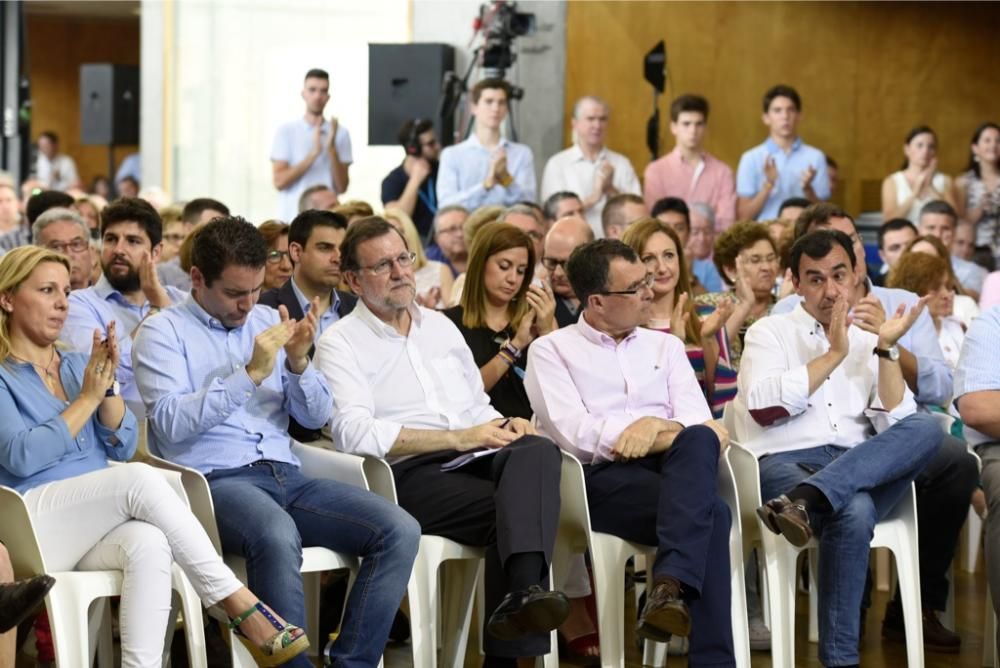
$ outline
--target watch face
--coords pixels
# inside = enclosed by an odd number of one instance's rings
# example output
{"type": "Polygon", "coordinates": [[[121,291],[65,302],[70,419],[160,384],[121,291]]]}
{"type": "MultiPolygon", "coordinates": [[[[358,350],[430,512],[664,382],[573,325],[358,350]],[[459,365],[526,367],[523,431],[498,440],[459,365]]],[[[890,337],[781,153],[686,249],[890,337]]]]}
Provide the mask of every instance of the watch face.
{"type": "Polygon", "coordinates": [[[898,347],[894,345],[888,349],[888,356],[891,361],[898,361],[900,355],[898,347]]]}

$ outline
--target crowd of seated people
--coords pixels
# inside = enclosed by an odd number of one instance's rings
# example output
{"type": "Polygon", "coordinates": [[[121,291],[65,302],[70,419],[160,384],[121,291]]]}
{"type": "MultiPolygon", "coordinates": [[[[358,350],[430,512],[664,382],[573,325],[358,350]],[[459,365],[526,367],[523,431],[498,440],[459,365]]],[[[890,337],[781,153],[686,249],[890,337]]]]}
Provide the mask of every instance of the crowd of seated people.
{"type": "MultiPolygon", "coordinates": [[[[970,502],[980,510],[1000,505],[1000,380],[996,374],[1000,323],[1000,126],[986,122],[972,134],[968,170],[951,178],[938,168],[935,131],[920,124],[904,138],[904,166],[883,181],[877,264],[869,266],[855,218],[828,200],[835,184],[828,157],[798,136],[802,99],[789,85],[773,86],[761,100],[767,139],[744,153],[735,169],[704,151],[709,103],[698,95],[680,95],[670,107],[674,148],[641,171],[607,144],[610,105],[588,94],[572,107],[573,144],[545,161],[538,183],[532,149],[502,136],[511,90],[503,80],[484,79],[469,94],[475,129],[465,141],[442,149],[431,121],[416,118],[399,129],[405,158],[381,183],[381,206],[345,198],[352,159],[348,129],[322,114],[330,97],[328,74],[310,69],[303,83],[304,115],[279,129],[271,152],[279,218],[248,222],[215,198],[163,203],[130,176],[87,194],[51,132],[44,136],[37,181],[0,180],[0,483],[22,495],[51,568],[124,571],[119,619],[124,666],[160,666],[170,609],[171,562],[183,568],[205,606],[220,606],[260,665],[308,665],[301,549],[318,545],[361,559],[328,659],[335,666],[377,665],[404,595],[421,532],[485,548],[484,665],[519,666],[551,651],[549,632],[559,630],[562,651],[586,666],[598,663],[601,644],[588,604],[592,577],[582,557],[550,580],[559,523],[561,450],[581,460],[593,529],[655,547],[649,591],[634,628],[642,639],[687,636],[690,665],[734,665],[728,539],[732,519],[716,488],[718,458],[733,438],[759,458],[762,526],[798,546],[819,539],[820,660],[827,666],[855,666],[869,597],[866,582],[871,530],[913,484],[917,497],[923,634],[927,651],[958,652],[963,638],[938,620],[947,603],[949,570],[970,502]],[[246,559],[246,585],[225,566],[197,520],[154,468],[133,460],[141,427],[155,456],[199,471],[209,483],[223,552],[246,559]],[[295,454],[296,441],[387,461],[393,473],[399,503],[336,481],[306,478],[295,454]],[[984,463],[981,476],[967,445],[975,446],[984,463]],[[736,433],[720,425],[728,406],[736,433]],[[947,434],[932,413],[953,418],[947,434]]],[[[43,577],[17,582],[0,543],[0,632],[35,616],[52,581],[43,577]]],[[[903,641],[903,607],[897,590],[880,620],[887,641],[903,641]]],[[[990,525],[985,558],[995,597],[1000,595],[1000,532],[990,525]]],[[[751,647],[769,647],[750,566],[751,647]]],[[[13,664],[15,633],[0,634],[0,668],[13,664]]]]}

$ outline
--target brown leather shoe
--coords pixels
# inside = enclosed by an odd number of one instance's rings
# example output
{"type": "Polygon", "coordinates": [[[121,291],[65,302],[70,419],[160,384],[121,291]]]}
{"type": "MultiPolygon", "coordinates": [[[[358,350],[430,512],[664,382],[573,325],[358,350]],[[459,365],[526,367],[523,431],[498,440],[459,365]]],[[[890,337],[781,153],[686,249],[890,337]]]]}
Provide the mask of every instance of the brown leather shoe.
{"type": "Polygon", "coordinates": [[[685,637],[689,635],[691,630],[691,621],[688,606],[681,598],[679,585],[674,579],[657,582],[647,597],[647,602],[639,619],[636,631],[639,636],[645,639],[660,641],[673,635],[685,637]]]}
{"type": "MultiPolygon", "coordinates": [[[[961,646],[961,637],[956,633],[944,627],[939,620],[935,611],[925,607],[922,612],[922,618],[924,649],[932,651],[951,654],[959,653],[961,646]]],[[[905,642],[905,628],[904,619],[901,607],[897,601],[892,600],[887,604],[885,616],[882,625],[882,636],[887,639],[900,642],[905,642]]]]}
{"type": "Polygon", "coordinates": [[[768,501],[756,510],[757,514],[764,523],[773,533],[782,535],[793,545],[800,548],[805,546],[813,536],[808,513],[803,505],[794,503],[784,495],[768,501]]]}

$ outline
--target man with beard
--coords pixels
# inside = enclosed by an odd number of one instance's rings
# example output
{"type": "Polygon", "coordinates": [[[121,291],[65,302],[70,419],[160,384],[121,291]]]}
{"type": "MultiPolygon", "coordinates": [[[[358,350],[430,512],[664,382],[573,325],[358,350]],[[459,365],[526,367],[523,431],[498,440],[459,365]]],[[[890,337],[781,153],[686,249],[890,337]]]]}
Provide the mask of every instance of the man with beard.
{"type": "Polygon", "coordinates": [[[278,218],[287,221],[295,217],[301,195],[310,186],[324,184],[340,195],[347,190],[349,182],[348,169],[353,160],[350,136],[347,130],[339,124],[336,118],[324,119],[323,111],[330,98],[328,73],[320,69],[311,69],[306,74],[301,95],[306,104],[305,116],[281,125],[275,136],[271,152],[274,186],[279,191],[278,218]]]}
{"type": "Polygon", "coordinates": [[[144,413],[133,375],[132,342],[136,331],[145,318],[184,299],[186,295],[182,290],[160,284],[155,263],[162,249],[162,224],[160,216],[150,204],[139,198],[121,198],[102,210],[102,247],[101,256],[102,276],[94,286],[72,292],[69,299],[69,312],[60,338],[78,351],[89,354],[95,329],[99,329],[105,337],[112,322],[116,323],[121,359],[118,375],[122,396],[132,409],[144,413]]]}
{"type": "Polygon", "coordinates": [[[411,217],[422,239],[426,239],[433,225],[434,217],[437,212],[436,188],[438,165],[441,148],[431,120],[418,118],[406,122],[399,131],[398,139],[406,153],[403,162],[386,176],[381,185],[381,198],[385,208],[398,208],[411,217]]]}

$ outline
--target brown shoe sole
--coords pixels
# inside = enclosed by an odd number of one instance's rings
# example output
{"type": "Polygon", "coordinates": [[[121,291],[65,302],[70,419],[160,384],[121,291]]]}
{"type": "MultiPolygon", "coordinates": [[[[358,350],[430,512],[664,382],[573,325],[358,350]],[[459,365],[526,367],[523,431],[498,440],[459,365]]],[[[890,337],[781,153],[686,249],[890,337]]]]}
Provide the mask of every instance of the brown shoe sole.
{"type": "Polygon", "coordinates": [[[757,515],[772,533],[782,535],[793,545],[800,548],[804,547],[814,535],[808,525],[804,525],[789,519],[783,514],[776,513],[770,506],[762,505],[756,509],[757,515]]]}
{"type": "Polygon", "coordinates": [[[690,635],[691,629],[690,614],[683,608],[679,606],[666,606],[642,616],[636,630],[637,634],[644,638],[658,640],[666,634],[686,637],[690,635]]]}

